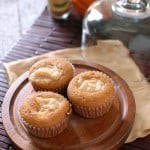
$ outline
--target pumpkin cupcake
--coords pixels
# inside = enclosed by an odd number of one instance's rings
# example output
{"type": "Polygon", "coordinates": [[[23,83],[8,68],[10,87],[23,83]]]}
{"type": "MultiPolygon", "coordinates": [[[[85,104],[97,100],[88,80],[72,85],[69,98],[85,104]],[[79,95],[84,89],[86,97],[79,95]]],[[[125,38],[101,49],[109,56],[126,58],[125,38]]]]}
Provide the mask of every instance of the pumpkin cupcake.
{"type": "Polygon", "coordinates": [[[73,66],[70,62],[63,58],[49,57],[51,58],[44,59],[35,63],[30,69],[29,72],[29,80],[33,86],[35,90],[41,90],[39,91],[44,90],[57,91],[63,91],[67,86],[69,82],[72,78],[74,73],[74,68],[73,66]]]}
{"type": "Polygon", "coordinates": [[[42,138],[54,137],[60,133],[67,127],[72,110],[70,105],[66,98],[65,99],[62,95],[52,92],[37,92],[27,97],[25,101],[22,104],[19,111],[20,115],[21,121],[26,128],[29,133],[34,136],[42,138]]]}
{"type": "Polygon", "coordinates": [[[67,93],[68,97],[70,100],[76,113],[77,113],[82,116],[88,118],[95,118],[103,115],[107,112],[108,112],[111,106],[113,100],[115,96],[115,89],[113,84],[112,79],[105,74],[101,72],[97,71],[87,71],[82,73],[81,73],[74,77],[70,82],[67,89],[67,93]]]}

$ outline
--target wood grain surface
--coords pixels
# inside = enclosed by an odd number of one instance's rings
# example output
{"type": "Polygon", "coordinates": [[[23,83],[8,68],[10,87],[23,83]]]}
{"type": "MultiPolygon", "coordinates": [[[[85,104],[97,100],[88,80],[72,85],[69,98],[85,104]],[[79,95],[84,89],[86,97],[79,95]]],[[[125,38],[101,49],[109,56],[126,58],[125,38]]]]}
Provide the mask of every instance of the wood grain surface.
{"type": "MultiPolygon", "coordinates": [[[[72,14],[69,20],[67,21],[60,22],[52,19],[49,15],[47,11],[45,10],[42,15],[38,18],[34,24],[31,29],[26,32],[10,51],[2,60],[1,58],[0,67],[0,150],[13,149],[12,144],[10,140],[5,132],[2,121],[1,116],[1,109],[3,98],[8,88],[8,86],[4,69],[2,66],[2,62],[7,62],[23,58],[27,58],[33,56],[45,53],[54,50],[62,48],[80,46],[81,34],[81,24],[82,26],[81,18],[78,18],[78,16],[74,15],[74,11],[72,14]],[[64,42],[60,42],[63,38],[64,42]]],[[[147,78],[148,79],[150,79],[150,60],[149,62],[150,57],[149,55],[142,53],[140,53],[132,52],[131,56],[133,57],[135,61],[139,66],[141,70],[147,78]]],[[[135,141],[131,143],[126,144],[120,149],[125,150],[149,150],[150,148],[150,136],[148,136],[144,138],[140,138],[135,141]]],[[[4,0],[1,0],[0,3],[4,2],[4,0]]],[[[3,36],[5,32],[2,32],[3,34],[0,33],[3,36]]]]}

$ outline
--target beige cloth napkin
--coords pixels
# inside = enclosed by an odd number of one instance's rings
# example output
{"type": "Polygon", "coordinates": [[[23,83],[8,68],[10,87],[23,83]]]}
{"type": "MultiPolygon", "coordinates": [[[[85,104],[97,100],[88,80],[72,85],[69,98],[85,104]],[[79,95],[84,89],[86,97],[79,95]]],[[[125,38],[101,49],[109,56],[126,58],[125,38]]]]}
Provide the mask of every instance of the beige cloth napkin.
{"type": "Polygon", "coordinates": [[[81,53],[81,49],[79,48],[72,48],[61,50],[56,51],[26,59],[14,61],[15,62],[5,63],[4,65],[6,69],[8,77],[8,80],[10,84],[19,76],[30,68],[33,63],[41,59],[46,58],[50,56],[57,56],[64,57],[70,59],[78,59],[82,60],[83,58],[92,62],[99,63],[111,69],[120,75],[128,84],[132,90],[133,93],[135,98],[136,104],[136,115],[133,128],[126,142],[130,142],[134,140],[139,137],[143,137],[149,134],[150,132],[150,85],[142,74],[137,66],[134,62],[129,56],[128,50],[120,41],[114,40],[105,40],[107,41],[99,40],[96,46],[92,46],[83,50],[82,51],[82,56],[81,53]]]}

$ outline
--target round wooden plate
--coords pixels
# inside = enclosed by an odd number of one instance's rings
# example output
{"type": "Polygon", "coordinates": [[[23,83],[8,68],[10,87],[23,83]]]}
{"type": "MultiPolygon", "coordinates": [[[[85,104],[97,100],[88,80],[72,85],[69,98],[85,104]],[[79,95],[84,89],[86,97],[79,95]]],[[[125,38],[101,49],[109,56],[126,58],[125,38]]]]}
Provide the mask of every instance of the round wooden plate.
{"type": "Polygon", "coordinates": [[[18,113],[20,106],[26,97],[34,91],[31,85],[28,80],[28,72],[25,73],[16,80],[11,86],[6,95],[4,99],[2,111],[3,124],[8,135],[13,142],[18,148],[23,149],[29,150],[42,149],[74,149],[78,150],[82,149],[89,150],[93,149],[95,150],[100,149],[105,150],[109,150],[116,149],[122,145],[126,139],[132,127],[134,119],[135,113],[135,105],[134,98],[131,91],[125,81],[121,78],[115,73],[109,69],[105,67],[100,65],[87,62],[79,61],[72,61],[76,69],[75,74],[85,71],[90,70],[98,70],[104,72],[110,76],[113,80],[115,84],[117,91],[117,95],[109,112],[103,116],[96,119],[86,119],[77,115],[77,114],[73,113],[69,125],[62,133],[55,137],[46,139],[37,138],[30,135],[20,122],[18,113]]]}

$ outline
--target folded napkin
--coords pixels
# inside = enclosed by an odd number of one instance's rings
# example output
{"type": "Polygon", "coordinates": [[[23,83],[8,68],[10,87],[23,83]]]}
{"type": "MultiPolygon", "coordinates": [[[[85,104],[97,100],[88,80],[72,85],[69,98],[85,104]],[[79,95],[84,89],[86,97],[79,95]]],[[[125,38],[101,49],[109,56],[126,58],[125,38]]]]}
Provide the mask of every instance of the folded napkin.
{"type": "Polygon", "coordinates": [[[76,59],[80,60],[85,59],[90,61],[93,62],[101,64],[111,69],[121,76],[128,84],[132,91],[134,95],[136,103],[136,114],[134,123],[133,128],[126,142],[130,142],[136,139],[136,138],[143,137],[149,134],[150,132],[150,85],[146,79],[132,59],[130,58],[128,49],[119,41],[117,40],[99,40],[96,46],[92,46],[85,49],[76,48],[72,48],[61,50],[56,51],[26,59],[14,61],[15,62],[5,63],[4,65],[7,72],[9,85],[10,84],[19,76],[30,68],[32,64],[41,59],[46,58],[50,56],[57,56],[64,57],[70,59],[76,59]]]}

